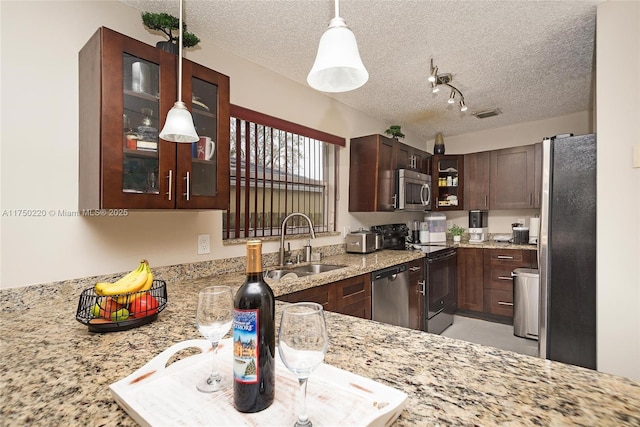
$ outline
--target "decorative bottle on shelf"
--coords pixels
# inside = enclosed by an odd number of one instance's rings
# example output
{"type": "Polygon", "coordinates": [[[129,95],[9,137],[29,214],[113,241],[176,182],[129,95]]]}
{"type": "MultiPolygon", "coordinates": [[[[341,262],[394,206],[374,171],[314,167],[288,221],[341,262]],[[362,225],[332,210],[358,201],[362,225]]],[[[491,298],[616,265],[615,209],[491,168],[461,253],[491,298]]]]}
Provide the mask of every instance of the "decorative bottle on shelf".
{"type": "Polygon", "coordinates": [[[234,366],[234,406],[239,412],[250,413],[261,411],[273,404],[275,387],[275,301],[273,291],[263,279],[262,258],[262,242],[258,240],[249,240],[247,246],[246,281],[236,293],[234,301],[233,338],[234,366]]]}
{"type": "Polygon", "coordinates": [[[445,154],[445,150],[444,141],[442,133],[438,133],[435,137],[434,150],[434,154],[441,154],[441,155],[445,154]]]}

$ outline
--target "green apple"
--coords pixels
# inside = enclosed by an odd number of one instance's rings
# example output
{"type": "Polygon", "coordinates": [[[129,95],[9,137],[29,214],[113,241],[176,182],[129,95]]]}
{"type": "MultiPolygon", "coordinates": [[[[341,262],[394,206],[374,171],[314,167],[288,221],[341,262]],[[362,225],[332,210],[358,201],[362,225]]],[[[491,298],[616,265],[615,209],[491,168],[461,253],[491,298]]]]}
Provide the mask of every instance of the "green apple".
{"type": "Polygon", "coordinates": [[[115,322],[116,321],[121,321],[126,320],[129,316],[129,312],[126,308],[122,308],[118,310],[111,313],[111,320],[115,322]]]}

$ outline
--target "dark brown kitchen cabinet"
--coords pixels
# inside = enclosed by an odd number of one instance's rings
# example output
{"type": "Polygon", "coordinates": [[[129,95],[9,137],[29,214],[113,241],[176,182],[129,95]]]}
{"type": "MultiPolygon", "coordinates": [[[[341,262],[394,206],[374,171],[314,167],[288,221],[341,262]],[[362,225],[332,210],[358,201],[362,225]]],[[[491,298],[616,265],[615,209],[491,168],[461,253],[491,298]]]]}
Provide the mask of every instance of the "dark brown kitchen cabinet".
{"type": "Polygon", "coordinates": [[[523,209],[534,208],[535,175],[534,144],[525,146],[516,147],[491,151],[490,198],[489,209],[523,209]]]}
{"type": "Polygon", "coordinates": [[[396,141],[396,156],[395,154],[396,162],[395,169],[407,169],[416,171],[421,173],[430,174],[430,154],[418,149],[396,141]]]}
{"type": "Polygon", "coordinates": [[[468,154],[464,154],[464,204],[465,210],[489,210],[490,172],[490,151],[482,152],[468,154]]]}
{"type": "Polygon", "coordinates": [[[409,304],[409,327],[418,330],[423,330],[424,320],[423,305],[426,288],[425,287],[425,259],[418,259],[407,263],[407,267],[410,285],[409,304]]]}
{"type": "Polygon", "coordinates": [[[299,302],[315,302],[321,304],[325,310],[367,319],[371,319],[371,277],[369,273],[357,276],[331,283],[307,289],[278,297],[278,300],[292,303],[299,302]]]}
{"type": "Polygon", "coordinates": [[[432,210],[436,211],[459,210],[463,210],[464,206],[464,155],[434,155],[432,158],[432,195],[433,205],[432,210]]]}
{"type": "Polygon", "coordinates": [[[349,212],[358,212],[394,211],[394,172],[396,163],[395,154],[394,140],[380,135],[372,135],[350,139],[350,148],[349,189],[349,212]]]}
{"type": "Polygon", "coordinates": [[[371,307],[372,303],[371,296],[371,274],[364,274],[339,281],[332,284],[336,295],[336,306],[335,311],[339,313],[371,320],[371,307]]]}
{"type": "Polygon", "coordinates": [[[466,310],[478,312],[483,312],[484,308],[483,263],[483,251],[479,248],[457,248],[457,307],[462,310],[466,310]]]}
{"type": "Polygon", "coordinates": [[[102,27],[92,37],[81,50],[79,56],[80,139],[79,144],[79,209],[125,208],[130,209],[227,209],[229,193],[229,77],[187,60],[183,61],[182,99],[192,114],[200,141],[196,143],[177,144],[160,139],[158,135],[163,126],[167,113],[177,99],[177,56],[102,27]]]}
{"type": "Polygon", "coordinates": [[[536,256],[536,251],[526,250],[502,249],[483,249],[484,291],[484,312],[486,313],[508,317],[513,317],[513,280],[510,273],[517,268],[530,268],[532,264],[531,259],[536,256]]]}

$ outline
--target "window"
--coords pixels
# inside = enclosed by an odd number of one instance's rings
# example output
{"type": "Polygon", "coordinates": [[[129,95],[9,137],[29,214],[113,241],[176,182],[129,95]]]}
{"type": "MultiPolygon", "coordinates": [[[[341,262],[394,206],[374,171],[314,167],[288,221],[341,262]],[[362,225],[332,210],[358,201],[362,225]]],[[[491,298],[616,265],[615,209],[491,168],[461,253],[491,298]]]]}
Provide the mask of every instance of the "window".
{"type": "MultiPolygon", "coordinates": [[[[337,173],[336,162],[339,144],[344,146],[344,139],[233,105],[231,109],[230,172],[230,205],[223,218],[223,239],[279,236],[282,220],[292,212],[301,212],[310,217],[316,232],[335,231],[335,214],[337,173]]],[[[299,217],[294,217],[287,224],[286,235],[310,233],[307,222],[299,217]]]]}

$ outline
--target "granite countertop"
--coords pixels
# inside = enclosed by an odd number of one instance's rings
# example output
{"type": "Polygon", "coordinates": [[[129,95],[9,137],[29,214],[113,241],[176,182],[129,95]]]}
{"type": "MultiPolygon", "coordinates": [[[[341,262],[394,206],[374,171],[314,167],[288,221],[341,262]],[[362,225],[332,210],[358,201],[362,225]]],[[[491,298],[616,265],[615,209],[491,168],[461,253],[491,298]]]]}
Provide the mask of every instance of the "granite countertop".
{"type": "MultiPolygon", "coordinates": [[[[640,425],[640,384],[624,378],[417,331],[327,312],[330,347],[324,362],[404,391],[409,396],[405,410],[394,426],[437,425],[640,425]]],[[[1,291],[0,296],[2,357],[0,361],[1,386],[0,415],[4,425],[135,425],[134,421],[116,404],[108,389],[109,385],[129,375],[165,349],[178,342],[201,337],[194,325],[195,307],[198,291],[207,285],[227,283],[236,288],[243,282],[243,273],[227,274],[190,280],[167,280],[169,304],[155,322],[129,331],[101,334],[88,332],[87,327],[74,320],[81,286],[70,282],[55,287],[39,286],[1,291]]],[[[349,254],[326,257],[322,262],[349,265],[342,272],[338,270],[316,276],[314,283],[337,280],[348,274],[356,275],[421,257],[422,253],[384,251],[362,256],[349,254]]],[[[273,285],[277,294],[309,285],[302,279],[295,279],[297,284],[273,285]]],[[[285,304],[277,302],[277,311],[285,304]]]]}

